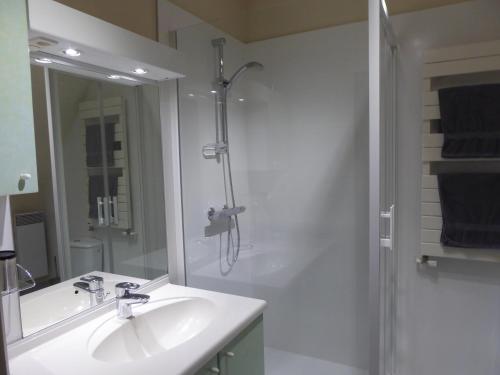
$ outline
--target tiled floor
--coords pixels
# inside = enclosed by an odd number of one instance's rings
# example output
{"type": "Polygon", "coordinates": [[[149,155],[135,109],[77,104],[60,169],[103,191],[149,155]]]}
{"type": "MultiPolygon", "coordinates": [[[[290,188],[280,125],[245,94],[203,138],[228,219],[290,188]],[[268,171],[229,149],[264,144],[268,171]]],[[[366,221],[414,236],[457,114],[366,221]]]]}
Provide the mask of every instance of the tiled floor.
{"type": "Polygon", "coordinates": [[[266,347],[265,351],[266,371],[266,375],[304,375],[308,374],[315,375],[368,375],[367,371],[311,357],[304,356],[297,354],[278,350],[266,347]]]}

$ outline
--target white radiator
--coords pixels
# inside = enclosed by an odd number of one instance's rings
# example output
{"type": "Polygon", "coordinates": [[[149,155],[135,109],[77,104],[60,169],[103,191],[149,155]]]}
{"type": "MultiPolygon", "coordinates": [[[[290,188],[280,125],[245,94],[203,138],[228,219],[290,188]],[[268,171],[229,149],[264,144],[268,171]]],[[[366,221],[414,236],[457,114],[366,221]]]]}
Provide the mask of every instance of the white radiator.
{"type": "Polygon", "coordinates": [[[35,212],[33,213],[17,214],[15,217],[15,236],[17,259],[18,263],[28,269],[32,274],[34,278],[40,278],[48,275],[48,264],[45,225],[44,214],[41,212],[35,212]]]}

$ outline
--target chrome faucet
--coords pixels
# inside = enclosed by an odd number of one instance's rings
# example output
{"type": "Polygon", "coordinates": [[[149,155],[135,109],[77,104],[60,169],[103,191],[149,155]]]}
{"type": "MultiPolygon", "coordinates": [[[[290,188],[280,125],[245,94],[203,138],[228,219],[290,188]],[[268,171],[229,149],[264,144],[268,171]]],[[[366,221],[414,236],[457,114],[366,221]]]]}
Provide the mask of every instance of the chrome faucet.
{"type": "Polygon", "coordinates": [[[103,302],[105,298],[104,281],[102,277],[93,275],[88,275],[80,278],[81,282],[76,282],[72,285],[75,287],[86,291],[90,293],[91,303],[92,306],[103,302]]]}
{"type": "Polygon", "coordinates": [[[132,305],[137,304],[144,304],[148,302],[151,296],[143,294],[138,294],[130,293],[131,290],[137,290],[140,286],[139,284],[128,282],[122,282],[115,285],[116,298],[117,314],[118,319],[128,319],[133,318],[132,305]]]}

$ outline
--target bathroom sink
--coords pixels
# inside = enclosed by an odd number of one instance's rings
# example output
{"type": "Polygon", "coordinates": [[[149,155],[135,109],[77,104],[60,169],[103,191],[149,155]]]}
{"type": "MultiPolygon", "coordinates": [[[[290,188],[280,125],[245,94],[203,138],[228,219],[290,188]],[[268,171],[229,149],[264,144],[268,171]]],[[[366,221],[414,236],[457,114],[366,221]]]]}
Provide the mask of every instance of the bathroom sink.
{"type": "Polygon", "coordinates": [[[134,307],[135,318],[122,320],[114,317],[106,321],[95,330],[88,342],[88,350],[93,358],[100,361],[112,363],[121,363],[148,358],[176,347],[186,342],[199,334],[206,329],[215,317],[215,304],[209,300],[197,297],[186,297],[184,298],[173,298],[154,301],[140,307],[134,307]]]}

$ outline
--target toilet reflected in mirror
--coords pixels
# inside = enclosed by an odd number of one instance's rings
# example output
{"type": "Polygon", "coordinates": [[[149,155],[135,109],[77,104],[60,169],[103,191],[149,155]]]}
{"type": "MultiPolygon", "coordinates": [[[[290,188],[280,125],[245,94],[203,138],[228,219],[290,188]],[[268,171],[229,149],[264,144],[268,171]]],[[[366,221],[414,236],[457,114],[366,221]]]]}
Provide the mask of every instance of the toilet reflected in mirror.
{"type": "Polygon", "coordinates": [[[103,251],[102,247],[103,245],[101,240],[93,238],[83,238],[81,239],[76,239],[70,242],[70,252],[72,271],[73,275],[82,275],[96,270],[101,271],[103,270],[103,251]]]}

